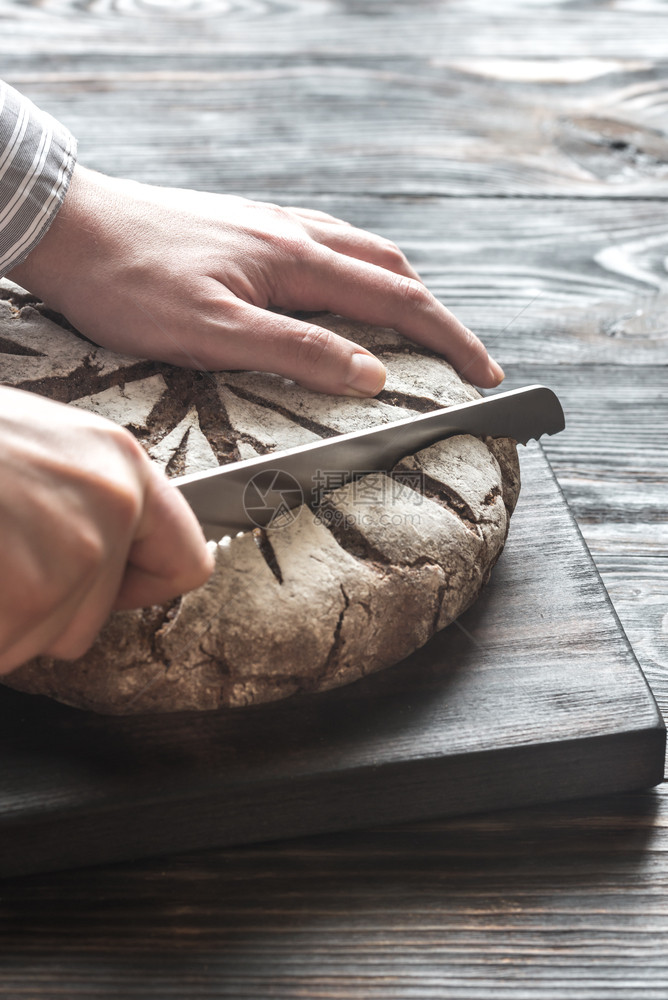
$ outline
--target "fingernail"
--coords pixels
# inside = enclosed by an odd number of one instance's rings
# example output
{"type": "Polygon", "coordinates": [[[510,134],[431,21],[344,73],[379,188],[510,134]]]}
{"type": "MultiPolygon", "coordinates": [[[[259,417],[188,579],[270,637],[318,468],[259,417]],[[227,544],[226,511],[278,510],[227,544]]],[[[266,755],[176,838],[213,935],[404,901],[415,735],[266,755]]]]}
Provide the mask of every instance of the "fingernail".
{"type": "Polygon", "coordinates": [[[377,394],[384,386],[386,375],[385,368],[379,360],[370,355],[356,353],[351,358],[349,367],[348,376],[346,383],[351,395],[370,396],[377,394]]]}
{"type": "Polygon", "coordinates": [[[505,373],[501,367],[494,359],[490,358],[489,360],[488,371],[491,377],[495,380],[495,384],[499,384],[505,377],[505,373]]]}

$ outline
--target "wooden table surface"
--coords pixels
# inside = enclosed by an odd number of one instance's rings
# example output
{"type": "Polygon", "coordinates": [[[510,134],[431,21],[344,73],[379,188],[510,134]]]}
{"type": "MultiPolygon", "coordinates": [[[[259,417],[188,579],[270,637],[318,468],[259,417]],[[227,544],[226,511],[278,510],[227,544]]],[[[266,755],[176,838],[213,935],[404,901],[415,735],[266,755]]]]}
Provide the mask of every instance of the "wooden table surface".
{"type": "MultiPolygon", "coordinates": [[[[668,716],[668,204],[668,5],[664,2],[546,2],[542,0],[181,0],[0,0],[0,74],[68,124],[79,138],[81,162],[105,171],[158,183],[195,186],[323,208],[400,242],[436,294],[481,335],[507,370],[507,386],[542,380],[560,392],[568,417],[568,431],[546,443],[546,450],[660,706],[668,716]]],[[[565,805],[300,840],[6,881],[0,885],[0,997],[255,998],[426,1000],[430,998],[645,998],[668,997],[668,786],[651,791],[565,805]]]]}

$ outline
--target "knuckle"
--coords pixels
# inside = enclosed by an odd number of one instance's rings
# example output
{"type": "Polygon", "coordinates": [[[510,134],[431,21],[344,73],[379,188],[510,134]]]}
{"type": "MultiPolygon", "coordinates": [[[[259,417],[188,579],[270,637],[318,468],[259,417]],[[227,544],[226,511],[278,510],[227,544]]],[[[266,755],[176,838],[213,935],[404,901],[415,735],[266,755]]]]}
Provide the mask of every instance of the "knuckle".
{"type": "Polygon", "coordinates": [[[398,280],[397,286],[400,297],[405,304],[412,308],[424,308],[432,305],[432,299],[431,295],[423,284],[416,279],[408,277],[401,276],[398,280]]]}
{"type": "Polygon", "coordinates": [[[68,549],[72,564],[76,569],[77,579],[83,583],[96,577],[105,561],[106,555],[106,546],[100,532],[91,527],[87,529],[82,525],[70,542],[68,549]]]}
{"type": "Polygon", "coordinates": [[[132,458],[136,458],[144,454],[143,450],[136,439],[131,432],[119,424],[111,423],[104,428],[109,438],[119,449],[132,458]]]}
{"type": "Polygon", "coordinates": [[[114,515],[115,523],[128,530],[135,522],[140,514],[142,503],[142,490],[140,484],[146,475],[146,471],[152,467],[148,458],[141,446],[130,432],[121,426],[114,425],[104,430],[106,441],[120,454],[121,466],[112,471],[101,470],[98,487],[105,510],[114,515]]]}
{"type": "Polygon", "coordinates": [[[462,327],[462,337],[467,348],[474,354],[487,354],[484,346],[477,336],[470,330],[466,327],[462,327]]]}
{"type": "Polygon", "coordinates": [[[486,353],[484,346],[477,336],[467,327],[455,320],[456,325],[454,329],[461,344],[463,349],[467,351],[473,356],[482,353],[486,353]]]}
{"type": "Polygon", "coordinates": [[[297,364],[307,372],[313,372],[319,368],[331,350],[334,335],[328,330],[313,324],[307,324],[300,336],[297,348],[297,364]]]}
{"type": "Polygon", "coordinates": [[[389,261],[399,265],[406,263],[405,256],[398,246],[393,242],[388,240],[383,243],[381,248],[386,259],[389,261]]]}
{"type": "Polygon", "coordinates": [[[290,232],[283,234],[275,234],[272,242],[274,250],[280,255],[281,259],[286,259],[292,262],[303,263],[311,259],[313,247],[311,239],[304,233],[303,235],[297,232],[290,232]]]}
{"type": "Polygon", "coordinates": [[[313,245],[313,241],[303,226],[299,218],[281,206],[270,204],[264,204],[262,219],[255,231],[256,238],[278,258],[292,260],[304,260],[310,256],[313,245]]]}
{"type": "Polygon", "coordinates": [[[113,517],[115,524],[123,534],[129,537],[140,517],[142,508],[142,499],[138,491],[123,483],[115,483],[107,489],[105,498],[107,509],[113,517]]]}
{"type": "Polygon", "coordinates": [[[291,211],[289,207],[285,207],[273,202],[263,201],[254,203],[260,211],[266,211],[278,218],[283,219],[288,217],[291,215],[291,211]]]}

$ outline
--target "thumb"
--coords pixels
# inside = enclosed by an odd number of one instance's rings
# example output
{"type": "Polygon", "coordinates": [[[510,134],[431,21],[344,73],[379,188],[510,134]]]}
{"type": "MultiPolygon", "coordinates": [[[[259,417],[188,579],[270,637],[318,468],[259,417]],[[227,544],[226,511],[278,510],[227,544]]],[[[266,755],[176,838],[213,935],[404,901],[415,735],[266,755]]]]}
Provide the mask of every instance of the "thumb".
{"type": "Polygon", "coordinates": [[[214,361],[212,367],[270,371],[292,379],[309,389],[333,394],[355,396],[375,396],[384,386],[386,374],[383,364],[364,348],[320,326],[242,303],[238,315],[241,331],[227,334],[225,340],[225,357],[220,361],[214,361]]]}
{"type": "Polygon", "coordinates": [[[128,555],[124,576],[114,604],[115,610],[141,607],[159,604],[204,584],[213,570],[213,557],[207,546],[200,526],[192,510],[178,489],[172,485],[163,473],[147,459],[149,470],[147,478],[143,512],[128,555]]]}

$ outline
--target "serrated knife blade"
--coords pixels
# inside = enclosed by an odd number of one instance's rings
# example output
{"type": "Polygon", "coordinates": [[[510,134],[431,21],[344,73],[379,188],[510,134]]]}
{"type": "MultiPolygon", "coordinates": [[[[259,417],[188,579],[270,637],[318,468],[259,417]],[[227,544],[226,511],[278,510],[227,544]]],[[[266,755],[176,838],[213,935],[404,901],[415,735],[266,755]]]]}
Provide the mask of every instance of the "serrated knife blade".
{"type": "Polygon", "coordinates": [[[335,481],[337,486],[370,472],[391,469],[400,459],[456,434],[511,438],[523,444],[544,434],[552,435],[564,429],[565,419],[559,399],[553,391],[541,385],[532,385],[362,430],[348,433],[279,452],[176,478],[172,481],[181,491],[199,520],[207,539],[219,540],[223,536],[258,527],[277,526],[289,519],[289,512],[303,503],[311,505],[317,501],[320,489],[335,481]]]}

